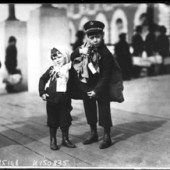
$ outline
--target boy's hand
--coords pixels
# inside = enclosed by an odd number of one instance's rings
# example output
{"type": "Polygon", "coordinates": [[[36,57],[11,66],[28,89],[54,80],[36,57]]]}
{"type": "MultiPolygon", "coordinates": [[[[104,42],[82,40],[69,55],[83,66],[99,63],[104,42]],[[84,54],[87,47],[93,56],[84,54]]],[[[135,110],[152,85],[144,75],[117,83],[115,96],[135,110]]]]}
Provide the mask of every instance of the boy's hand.
{"type": "Polygon", "coordinates": [[[42,99],[45,101],[48,99],[46,98],[50,96],[46,93],[42,95],[42,99]]]}
{"type": "Polygon", "coordinates": [[[91,92],[87,92],[87,95],[91,98],[89,99],[96,97],[96,93],[93,91],[89,91],[91,92]]]}

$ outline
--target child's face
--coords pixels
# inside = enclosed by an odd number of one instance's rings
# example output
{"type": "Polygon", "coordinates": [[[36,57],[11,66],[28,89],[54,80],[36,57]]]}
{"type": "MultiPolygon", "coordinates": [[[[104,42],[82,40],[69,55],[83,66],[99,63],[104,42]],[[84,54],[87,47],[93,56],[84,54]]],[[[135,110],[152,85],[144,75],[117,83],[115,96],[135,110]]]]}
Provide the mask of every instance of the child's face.
{"type": "Polygon", "coordinates": [[[99,46],[103,39],[103,34],[94,34],[96,35],[92,35],[88,36],[88,40],[91,45],[97,47],[99,46]]]}
{"type": "Polygon", "coordinates": [[[52,60],[55,66],[61,66],[65,64],[65,58],[62,54],[62,52],[61,54],[58,50],[57,53],[57,54],[52,57],[52,60]]]}

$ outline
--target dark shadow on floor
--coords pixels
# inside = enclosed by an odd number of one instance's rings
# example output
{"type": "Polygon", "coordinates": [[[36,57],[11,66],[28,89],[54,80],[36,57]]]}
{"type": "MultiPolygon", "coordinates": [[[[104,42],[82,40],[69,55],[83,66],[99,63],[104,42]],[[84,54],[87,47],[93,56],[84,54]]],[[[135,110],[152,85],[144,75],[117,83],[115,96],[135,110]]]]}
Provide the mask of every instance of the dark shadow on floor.
{"type": "Polygon", "coordinates": [[[168,121],[165,120],[161,120],[157,121],[148,121],[134,122],[123,124],[118,125],[113,127],[111,135],[113,140],[113,142],[114,144],[122,140],[125,140],[131,137],[132,136],[134,136],[138,134],[149,132],[156,129],[161,127],[161,126],[168,121]]]}
{"type": "MultiPolygon", "coordinates": [[[[157,121],[143,121],[133,122],[122,124],[117,125],[112,127],[111,132],[111,136],[113,144],[114,144],[120,141],[125,140],[133,136],[143,133],[149,132],[156,129],[161,127],[161,126],[168,121],[165,120],[161,120],[157,121]]],[[[83,141],[89,134],[90,136],[90,128],[88,132],[87,130],[84,134],[83,132],[82,135],[76,136],[73,134],[72,133],[73,137],[72,138],[75,143],[78,143],[83,141]],[[74,138],[77,137],[79,138],[74,138]]],[[[98,128],[99,141],[102,140],[103,134],[103,128],[98,128]]],[[[82,124],[86,125],[86,122],[81,122],[82,124]]],[[[81,125],[80,124],[80,123],[77,125],[76,123],[75,126],[81,125]]]]}

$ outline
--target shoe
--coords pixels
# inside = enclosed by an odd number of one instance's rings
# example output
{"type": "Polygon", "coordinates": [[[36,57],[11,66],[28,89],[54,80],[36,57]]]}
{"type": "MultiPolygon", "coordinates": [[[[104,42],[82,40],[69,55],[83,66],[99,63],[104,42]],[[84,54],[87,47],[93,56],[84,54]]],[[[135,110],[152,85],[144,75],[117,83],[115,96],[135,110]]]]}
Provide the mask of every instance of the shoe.
{"type": "Polygon", "coordinates": [[[70,148],[76,148],[76,145],[75,145],[69,140],[68,129],[64,131],[62,131],[62,145],[67,147],[70,148]]]}
{"type": "Polygon", "coordinates": [[[75,146],[69,139],[63,139],[62,141],[62,145],[67,147],[70,148],[76,148],[76,144],[75,146]]]}
{"type": "Polygon", "coordinates": [[[50,148],[53,150],[58,150],[59,148],[57,144],[56,134],[57,130],[57,128],[51,128],[50,126],[50,148]]]}
{"type": "Polygon", "coordinates": [[[53,150],[58,150],[59,148],[57,144],[57,142],[55,138],[52,138],[50,142],[50,148],[53,150]]]}
{"type": "Polygon", "coordinates": [[[110,134],[104,134],[103,140],[99,147],[100,149],[104,149],[110,147],[112,144],[110,136],[110,134]]]}
{"type": "Polygon", "coordinates": [[[97,129],[96,125],[90,125],[91,131],[91,135],[82,143],[85,145],[93,143],[98,141],[98,138],[97,129]]]}
{"type": "Polygon", "coordinates": [[[94,134],[87,138],[83,143],[85,145],[93,143],[98,141],[98,137],[97,133],[95,134],[94,134]]]}

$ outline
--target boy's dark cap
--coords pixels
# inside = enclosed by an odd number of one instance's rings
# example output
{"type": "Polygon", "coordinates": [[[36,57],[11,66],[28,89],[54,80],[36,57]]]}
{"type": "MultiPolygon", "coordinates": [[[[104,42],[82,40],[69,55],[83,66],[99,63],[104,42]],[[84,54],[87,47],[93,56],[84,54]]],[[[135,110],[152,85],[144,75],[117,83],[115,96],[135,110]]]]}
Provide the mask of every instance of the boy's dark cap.
{"type": "Polygon", "coordinates": [[[90,21],[88,21],[88,22],[84,24],[84,28],[85,32],[87,35],[91,35],[99,33],[103,33],[103,30],[105,26],[104,23],[100,22],[101,21],[92,20],[90,21]]]}

